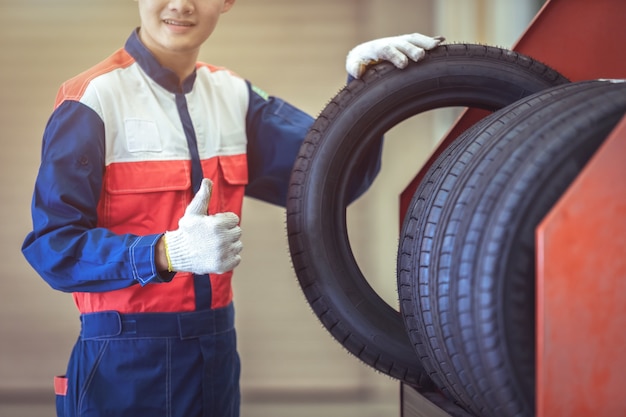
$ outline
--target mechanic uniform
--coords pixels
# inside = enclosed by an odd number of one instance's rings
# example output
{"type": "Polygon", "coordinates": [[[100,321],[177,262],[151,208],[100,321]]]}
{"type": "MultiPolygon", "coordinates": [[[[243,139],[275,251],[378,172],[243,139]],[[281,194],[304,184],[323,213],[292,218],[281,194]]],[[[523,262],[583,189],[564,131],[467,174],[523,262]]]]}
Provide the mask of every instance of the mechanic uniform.
{"type": "MultiPolygon", "coordinates": [[[[55,378],[58,416],[203,416],[220,417],[239,416],[239,360],[236,349],[231,282],[232,272],[199,276],[188,273],[169,273],[155,270],[155,245],[165,230],[174,230],[204,176],[214,182],[208,213],[233,212],[240,216],[244,194],[284,207],[291,167],[313,119],[282,100],[268,96],[228,70],[198,62],[195,72],[181,84],[175,74],[158,63],[133,32],[123,48],[101,63],[63,84],[59,91],[54,110],[44,132],[41,163],[32,200],[33,231],[26,237],[22,250],[29,263],[56,290],[71,292],[81,316],[81,333],[71,355],[66,375],[55,378]]],[[[379,159],[361,178],[369,185],[378,170],[379,159]]]]}

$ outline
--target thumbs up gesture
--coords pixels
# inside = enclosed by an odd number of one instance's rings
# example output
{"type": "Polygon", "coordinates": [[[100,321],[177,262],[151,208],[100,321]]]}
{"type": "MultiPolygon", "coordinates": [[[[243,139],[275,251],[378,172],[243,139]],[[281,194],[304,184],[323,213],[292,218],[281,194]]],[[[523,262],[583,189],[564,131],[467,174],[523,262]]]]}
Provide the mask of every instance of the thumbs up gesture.
{"type": "Polygon", "coordinates": [[[238,224],[240,219],[237,215],[231,212],[208,215],[207,211],[212,189],[212,182],[205,178],[202,182],[200,188],[187,208],[183,216],[179,221],[179,229],[166,232],[164,237],[166,253],[170,270],[190,272],[197,274],[224,273],[233,269],[239,264],[241,259],[239,254],[243,246],[240,240],[241,234],[241,229],[238,224]]]}

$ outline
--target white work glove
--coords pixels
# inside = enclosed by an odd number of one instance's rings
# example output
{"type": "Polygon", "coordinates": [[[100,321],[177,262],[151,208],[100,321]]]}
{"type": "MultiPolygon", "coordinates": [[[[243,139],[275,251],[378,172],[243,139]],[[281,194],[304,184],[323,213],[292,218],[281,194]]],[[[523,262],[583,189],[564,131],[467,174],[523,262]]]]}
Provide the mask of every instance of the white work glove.
{"type": "Polygon", "coordinates": [[[389,61],[398,68],[405,68],[408,64],[410,59],[416,62],[424,56],[426,51],[434,48],[446,39],[440,36],[436,37],[431,37],[423,35],[419,33],[414,33],[399,36],[382,38],[366,42],[358,45],[349,52],[346,61],[346,71],[355,78],[359,78],[366,70],[368,65],[382,61],[389,61]]]}
{"type": "Polygon", "coordinates": [[[202,182],[200,188],[187,208],[183,216],[179,221],[179,229],[165,233],[165,240],[166,252],[171,271],[183,271],[198,274],[222,273],[232,270],[239,264],[241,259],[239,254],[243,246],[240,240],[242,232],[239,226],[239,217],[231,212],[208,215],[207,211],[212,189],[212,182],[205,178],[202,182]]]}

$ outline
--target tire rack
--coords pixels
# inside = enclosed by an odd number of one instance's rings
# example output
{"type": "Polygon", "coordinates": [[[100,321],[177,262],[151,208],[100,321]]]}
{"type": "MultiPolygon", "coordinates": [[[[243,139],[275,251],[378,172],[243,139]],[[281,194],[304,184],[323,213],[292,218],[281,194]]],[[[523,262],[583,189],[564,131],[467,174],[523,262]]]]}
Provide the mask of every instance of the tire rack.
{"type": "MultiPolygon", "coordinates": [[[[537,347],[536,417],[612,417],[626,414],[626,397],[622,392],[626,382],[626,233],[626,117],[624,117],[565,194],[537,228],[537,347]]],[[[602,78],[626,78],[626,59],[622,53],[626,38],[626,0],[548,0],[512,49],[542,61],[573,81],[602,78]]],[[[453,139],[486,114],[483,110],[467,109],[451,129],[438,147],[400,196],[400,219],[404,217],[413,194],[428,168],[453,139]]],[[[440,410],[427,411],[434,403],[427,400],[428,393],[419,393],[401,383],[401,417],[441,416],[440,410]]]]}

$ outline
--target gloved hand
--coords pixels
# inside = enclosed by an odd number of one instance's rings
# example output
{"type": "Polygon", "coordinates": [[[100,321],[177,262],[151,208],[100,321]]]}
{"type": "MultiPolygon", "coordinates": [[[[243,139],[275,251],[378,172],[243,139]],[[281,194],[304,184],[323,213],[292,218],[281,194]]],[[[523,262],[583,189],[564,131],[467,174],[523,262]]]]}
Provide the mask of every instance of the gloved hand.
{"type": "Polygon", "coordinates": [[[346,61],[346,71],[355,78],[359,78],[365,71],[368,65],[379,62],[383,60],[389,61],[394,64],[397,68],[405,68],[408,64],[408,58],[416,62],[424,56],[426,51],[434,48],[446,39],[440,36],[436,37],[430,37],[417,33],[382,38],[363,43],[358,45],[349,52],[346,61]]]}
{"type": "Polygon", "coordinates": [[[183,271],[198,274],[223,273],[232,270],[239,264],[241,259],[239,254],[243,246],[240,240],[241,232],[239,225],[239,217],[231,212],[208,215],[207,211],[212,189],[212,182],[205,178],[202,182],[200,188],[180,219],[178,229],[166,232],[164,236],[169,269],[173,271],[183,271]]]}

